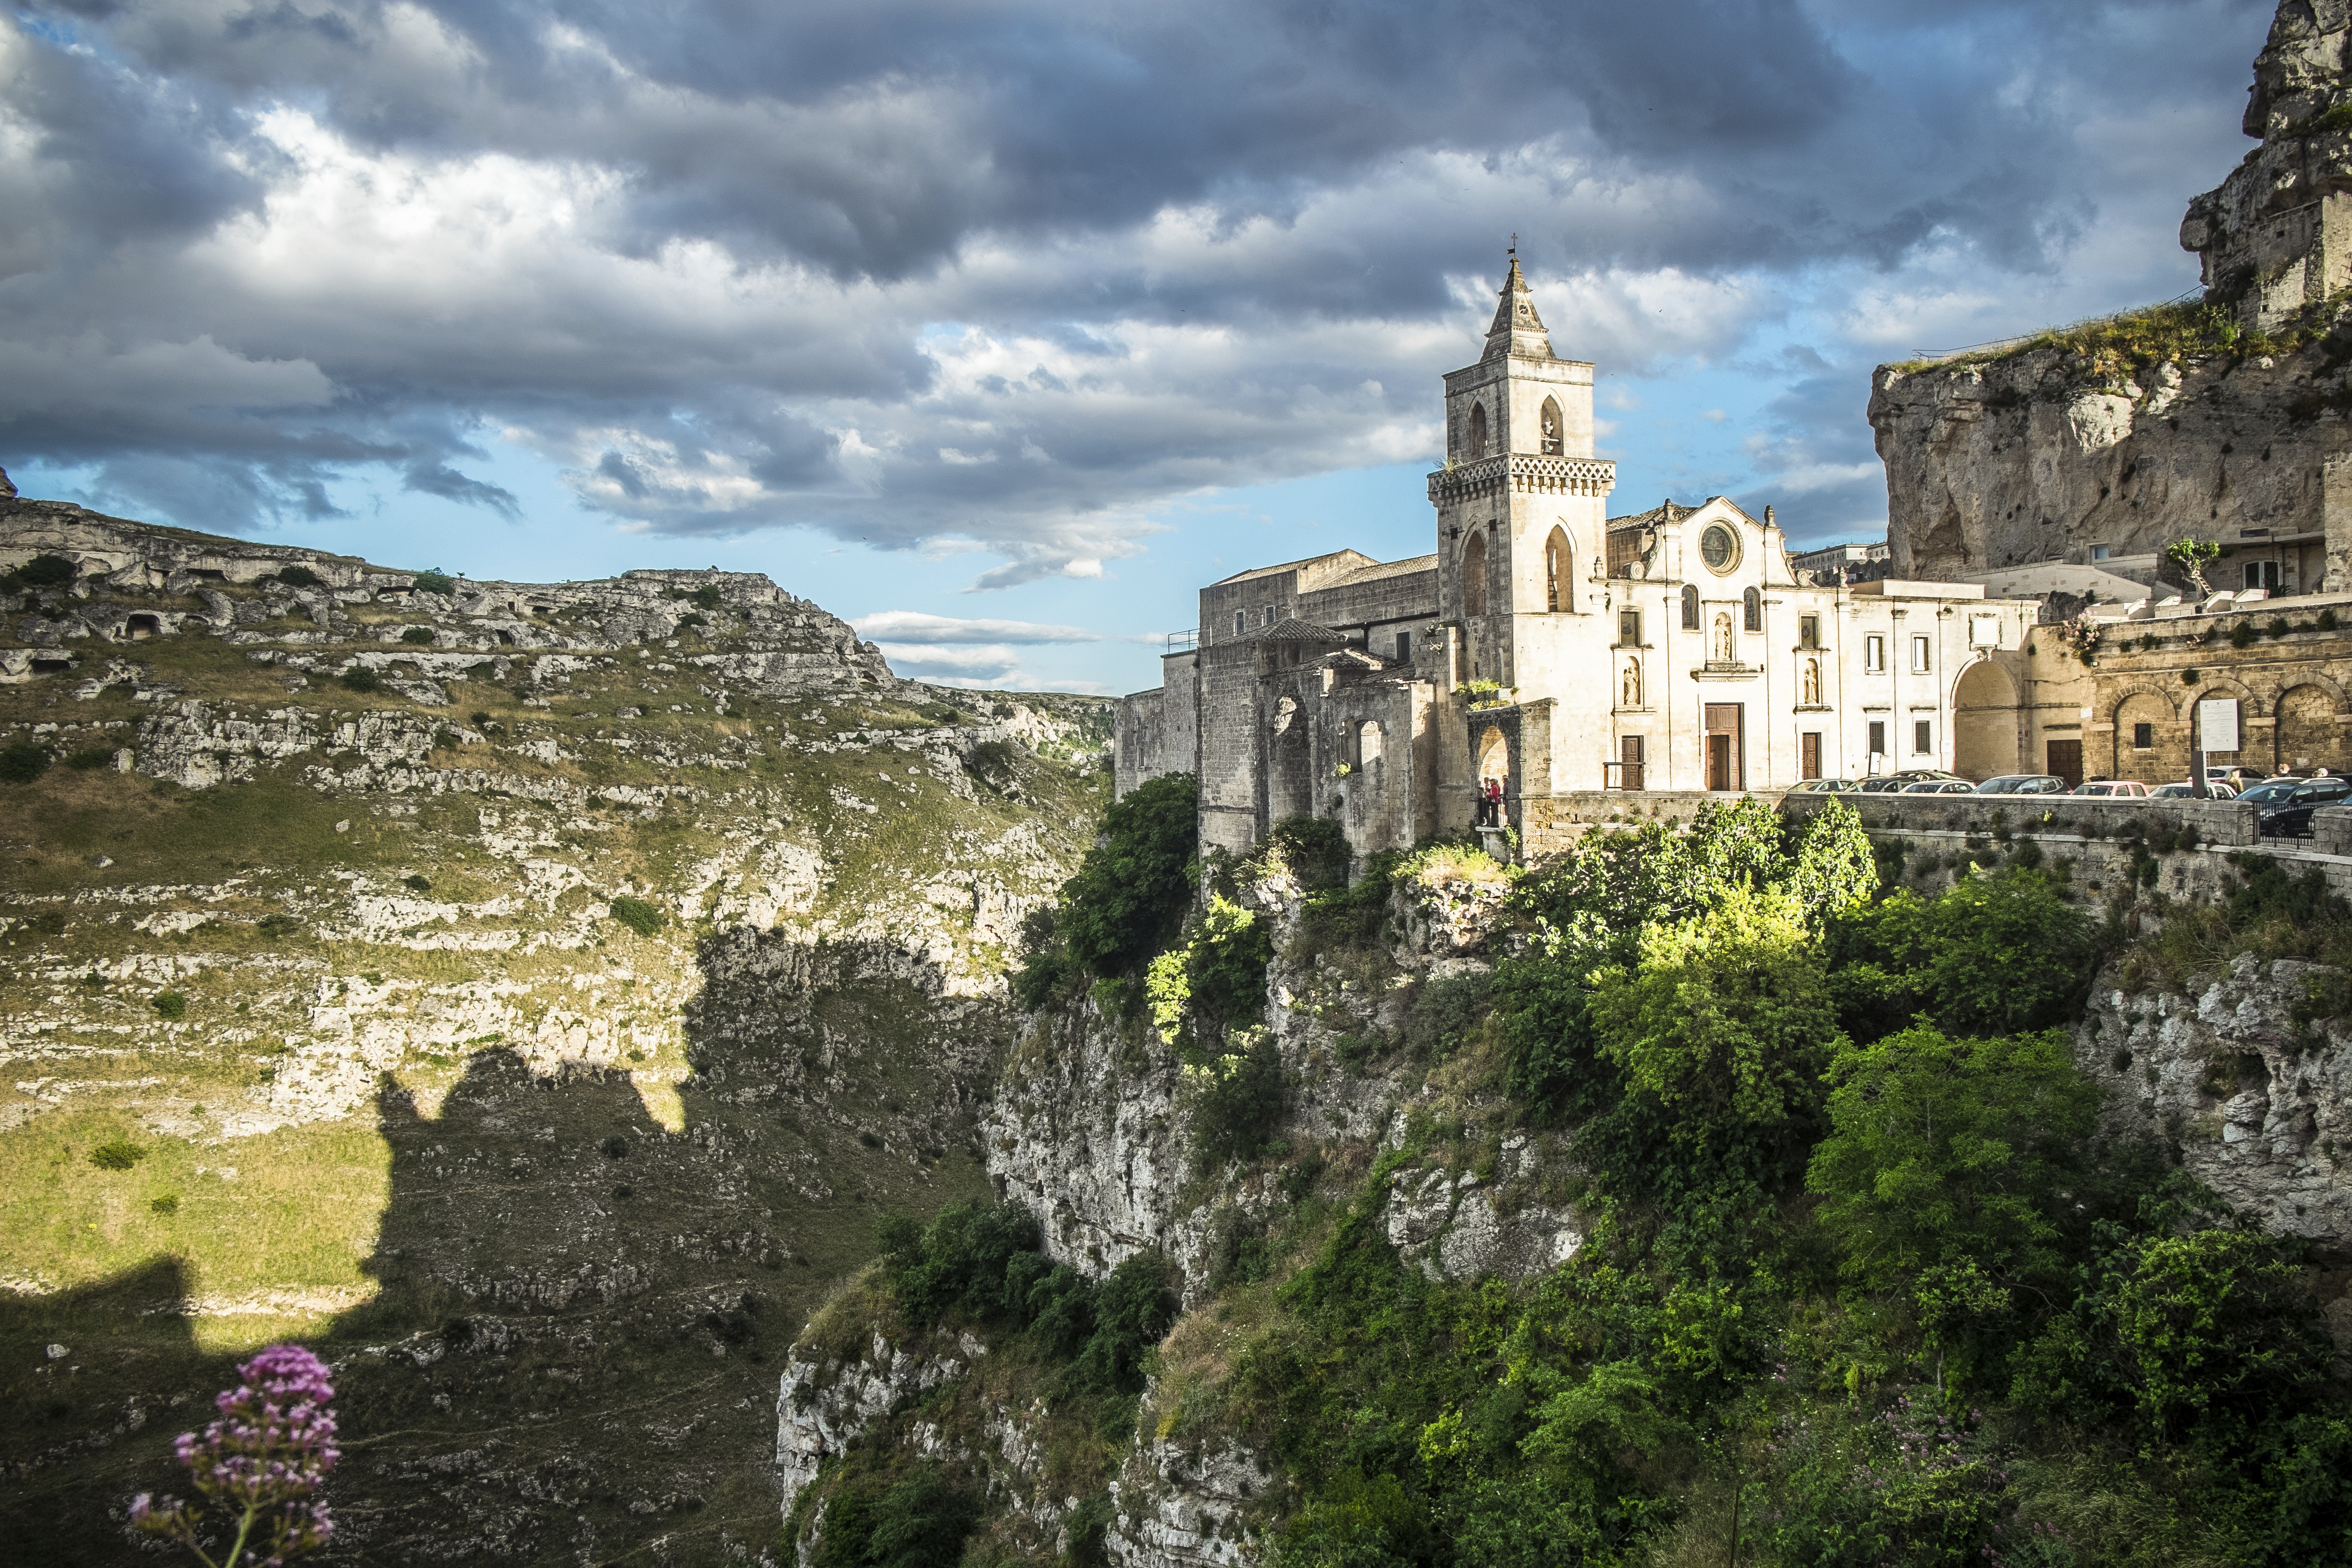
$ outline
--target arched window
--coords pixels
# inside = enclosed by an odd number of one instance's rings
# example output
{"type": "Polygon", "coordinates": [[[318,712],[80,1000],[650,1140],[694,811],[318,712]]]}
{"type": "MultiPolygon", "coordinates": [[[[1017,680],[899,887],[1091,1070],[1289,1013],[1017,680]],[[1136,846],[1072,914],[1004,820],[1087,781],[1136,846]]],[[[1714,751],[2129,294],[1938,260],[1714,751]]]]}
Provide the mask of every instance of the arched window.
{"type": "Polygon", "coordinates": [[[1366,721],[1360,727],[1359,733],[1359,750],[1358,762],[1360,766],[1367,766],[1381,760],[1383,749],[1383,733],[1381,726],[1376,721],[1366,721]]]}
{"type": "Polygon", "coordinates": [[[1469,416],[1466,446],[1468,458],[1473,460],[1484,458],[1486,454],[1487,439],[1487,418],[1482,404],[1474,404],[1469,416]]]}
{"type": "Polygon", "coordinates": [[[1469,617],[1483,616],[1486,612],[1486,574],[1487,554],[1484,533],[1474,529],[1462,558],[1464,612],[1469,617]]]}
{"type": "Polygon", "coordinates": [[[1539,416],[1540,452],[1544,455],[1562,455],[1564,451],[1564,433],[1561,414],[1556,400],[1548,397],[1542,405],[1539,416]]]}
{"type": "Polygon", "coordinates": [[[1759,632],[1762,629],[1760,592],[1756,588],[1751,586],[1745,591],[1743,597],[1743,630],[1748,632],[1759,632]]]}
{"type": "Polygon", "coordinates": [[[1681,592],[1681,626],[1683,629],[1693,630],[1700,629],[1700,603],[1698,592],[1695,586],[1685,585],[1681,592]]]}
{"type": "Polygon", "coordinates": [[[1570,581],[1573,562],[1573,545],[1563,529],[1556,527],[1551,531],[1545,551],[1546,591],[1546,609],[1552,613],[1562,613],[1572,609],[1572,595],[1570,581]]]}

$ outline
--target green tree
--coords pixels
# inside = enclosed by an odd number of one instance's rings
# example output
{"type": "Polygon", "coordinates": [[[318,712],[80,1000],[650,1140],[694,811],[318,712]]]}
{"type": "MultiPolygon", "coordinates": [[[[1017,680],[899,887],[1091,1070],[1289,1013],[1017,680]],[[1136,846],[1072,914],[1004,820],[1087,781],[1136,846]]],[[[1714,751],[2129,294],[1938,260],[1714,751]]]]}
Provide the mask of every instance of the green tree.
{"type": "Polygon", "coordinates": [[[1955,1039],[1923,1025],[1840,1053],[1831,1070],[1830,1133],[1814,1152],[1806,1185],[1824,1197],[1820,1218],[1841,1244],[1849,1270],[1874,1288],[1936,1266],[1979,1265],[2001,1280],[2055,1271],[2061,1261],[2050,1248],[2060,1233],[2049,1212],[2073,1148],[2095,1124],[2099,1090],[2076,1067],[2061,1031],[1986,1039],[1955,1039]]]}
{"type": "Polygon", "coordinates": [[[2190,579],[2200,599],[2210,595],[2211,592],[2205,576],[2205,569],[2220,558],[2221,547],[2218,542],[2200,540],[2189,536],[2172,542],[2165,547],[2164,557],[2190,579]]]}
{"type": "Polygon", "coordinates": [[[1099,977],[1131,974],[1175,936],[1192,905],[1192,887],[1188,872],[1197,851],[1197,787],[1191,774],[1171,774],[1150,781],[1112,804],[1105,815],[1097,844],[1087,851],[1077,872],[1063,885],[1055,932],[1071,958],[1099,977]]]}
{"type": "Polygon", "coordinates": [[[2014,867],[1995,874],[1967,877],[1932,904],[1906,889],[1832,919],[1827,931],[1831,973],[1843,1026],[1855,1037],[1867,1040],[1897,1030],[1922,1013],[1950,1034],[1991,1037],[2047,1027],[2063,1021],[2098,953],[2095,935],[2081,911],[2060,898],[2052,879],[2036,870],[2014,867]]]}
{"type": "Polygon", "coordinates": [[[1601,1054],[1620,1068],[1631,1087],[1674,1112],[1673,1137],[1695,1145],[1739,1135],[1740,1128],[1770,1130],[1808,1113],[1817,1104],[1820,1077],[1841,1040],[1821,959],[1798,904],[1784,893],[1756,893],[1735,885],[1713,910],[1690,921],[1643,927],[1637,942],[1638,966],[1600,972],[1591,1006],[1601,1054]]]}
{"type": "Polygon", "coordinates": [[[1864,906],[1881,885],[1873,847],[1856,812],[1844,802],[1833,796],[1789,831],[1785,871],[1779,883],[1817,921],[1832,919],[1864,906]]]}

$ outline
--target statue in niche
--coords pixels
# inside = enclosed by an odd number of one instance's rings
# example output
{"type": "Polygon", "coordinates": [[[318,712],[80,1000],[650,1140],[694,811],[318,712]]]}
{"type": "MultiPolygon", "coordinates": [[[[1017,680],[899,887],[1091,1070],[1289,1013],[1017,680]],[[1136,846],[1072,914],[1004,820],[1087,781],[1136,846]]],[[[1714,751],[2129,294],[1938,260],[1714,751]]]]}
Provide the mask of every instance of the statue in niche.
{"type": "Polygon", "coordinates": [[[1622,707],[1628,709],[1639,709],[1642,705],[1642,676],[1638,660],[1629,658],[1625,665],[1622,685],[1622,707]]]}
{"type": "Polygon", "coordinates": [[[1821,682],[1820,661],[1816,658],[1809,658],[1804,661],[1801,682],[1801,704],[1808,706],[1818,706],[1821,702],[1821,682]]]}
{"type": "Polygon", "coordinates": [[[1732,619],[1728,612],[1719,612],[1714,618],[1713,662],[1728,666],[1737,662],[1732,619]]]}

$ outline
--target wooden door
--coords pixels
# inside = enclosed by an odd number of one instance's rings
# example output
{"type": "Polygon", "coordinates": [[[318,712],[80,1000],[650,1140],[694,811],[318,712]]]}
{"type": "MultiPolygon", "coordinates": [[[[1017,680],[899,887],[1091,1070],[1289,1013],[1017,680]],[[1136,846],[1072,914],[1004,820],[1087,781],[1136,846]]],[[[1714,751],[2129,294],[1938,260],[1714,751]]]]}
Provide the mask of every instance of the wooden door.
{"type": "Polygon", "coordinates": [[[1742,731],[1742,704],[1708,704],[1704,706],[1704,721],[1706,741],[1707,788],[1712,791],[1735,791],[1744,787],[1744,750],[1742,731]]]}
{"type": "Polygon", "coordinates": [[[2046,771],[2063,780],[2070,790],[2083,782],[2082,743],[2080,740],[2051,740],[2046,742],[2046,771]]]}
{"type": "Polygon", "coordinates": [[[1637,791],[1643,789],[1643,736],[1622,736],[1621,740],[1621,789],[1637,791]]]}
{"type": "Polygon", "coordinates": [[[1820,732],[1805,732],[1801,735],[1801,777],[1810,781],[1822,777],[1822,736],[1820,732]]]}

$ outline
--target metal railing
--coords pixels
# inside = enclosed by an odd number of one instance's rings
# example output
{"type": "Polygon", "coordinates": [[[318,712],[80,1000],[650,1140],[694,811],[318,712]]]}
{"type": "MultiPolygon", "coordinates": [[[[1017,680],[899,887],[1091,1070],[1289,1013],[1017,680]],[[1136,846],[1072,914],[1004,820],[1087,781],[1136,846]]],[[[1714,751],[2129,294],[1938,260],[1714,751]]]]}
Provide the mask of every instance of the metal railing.
{"type": "Polygon", "coordinates": [[[1198,628],[1166,633],[1164,653],[1174,653],[1197,649],[1201,640],[1198,628]]]}
{"type": "Polygon", "coordinates": [[[1603,764],[1604,778],[1603,790],[1626,791],[1640,791],[1643,789],[1644,764],[1640,763],[1609,762],[1603,764]]]}

